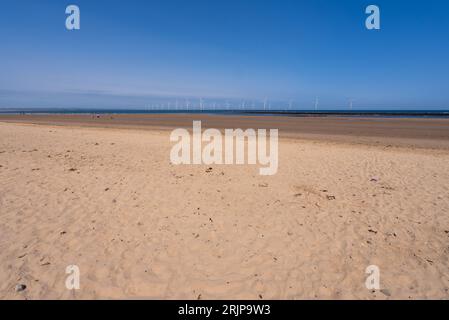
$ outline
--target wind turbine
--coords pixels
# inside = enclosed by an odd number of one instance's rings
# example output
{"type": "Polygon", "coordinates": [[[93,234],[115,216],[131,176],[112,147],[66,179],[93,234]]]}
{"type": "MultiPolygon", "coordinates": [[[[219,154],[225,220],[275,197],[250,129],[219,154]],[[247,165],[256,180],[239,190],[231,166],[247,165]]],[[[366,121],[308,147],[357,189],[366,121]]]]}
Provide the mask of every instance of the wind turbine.
{"type": "Polygon", "coordinates": [[[319,102],[318,97],[316,97],[315,102],[315,111],[319,110],[318,109],[318,106],[319,102]]]}
{"type": "Polygon", "coordinates": [[[203,110],[203,101],[201,97],[199,100],[199,106],[201,113],[203,110]]]}
{"type": "Polygon", "coordinates": [[[354,100],[352,99],[350,99],[349,102],[349,107],[352,112],[353,109],[353,104],[354,100]]]}

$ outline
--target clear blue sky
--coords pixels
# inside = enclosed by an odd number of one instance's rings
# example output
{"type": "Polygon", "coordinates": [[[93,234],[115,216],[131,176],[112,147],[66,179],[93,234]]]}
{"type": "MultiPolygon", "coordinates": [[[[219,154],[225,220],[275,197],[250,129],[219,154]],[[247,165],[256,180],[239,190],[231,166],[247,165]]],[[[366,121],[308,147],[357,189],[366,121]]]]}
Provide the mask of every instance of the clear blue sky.
{"type": "Polygon", "coordinates": [[[449,1],[361,0],[262,0],[144,0],[138,1],[88,0],[61,1],[55,0],[1,0],[0,5],[0,108],[31,107],[140,107],[159,97],[183,97],[213,99],[261,100],[267,97],[277,105],[293,99],[296,107],[311,108],[317,95],[322,108],[347,107],[349,99],[354,99],[354,108],[449,108],[449,1]],[[381,31],[370,31],[365,28],[365,7],[374,3],[381,8],[381,31]],[[79,5],[81,12],[81,31],[65,30],[65,7],[70,4],[79,5]]]}

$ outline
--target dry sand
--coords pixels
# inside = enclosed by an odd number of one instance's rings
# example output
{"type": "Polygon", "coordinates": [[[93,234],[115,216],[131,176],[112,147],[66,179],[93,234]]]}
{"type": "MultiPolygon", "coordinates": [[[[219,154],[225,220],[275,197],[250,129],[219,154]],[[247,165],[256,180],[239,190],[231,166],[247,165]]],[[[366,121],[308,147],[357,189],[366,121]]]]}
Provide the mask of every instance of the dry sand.
{"type": "Polygon", "coordinates": [[[109,298],[200,299],[394,299],[449,298],[449,151],[445,148],[361,144],[344,141],[281,138],[279,169],[275,176],[258,176],[258,166],[211,166],[174,166],[169,163],[169,131],[100,128],[0,123],[0,299],[105,299],[109,298]],[[382,292],[365,289],[365,267],[373,264],[380,267],[382,292]],[[70,291],[65,288],[66,265],[77,264],[81,272],[81,290],[70,291]],[[14,291],[17,283],[28,286],[21,292],[14,291]]]}

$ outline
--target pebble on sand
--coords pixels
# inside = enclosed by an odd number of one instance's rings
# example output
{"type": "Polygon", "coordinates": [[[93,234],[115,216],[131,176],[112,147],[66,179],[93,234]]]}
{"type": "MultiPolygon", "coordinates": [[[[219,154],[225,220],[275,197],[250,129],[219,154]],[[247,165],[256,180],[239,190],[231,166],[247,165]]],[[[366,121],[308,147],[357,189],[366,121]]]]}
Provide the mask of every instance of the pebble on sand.
{"type": "Polygon", "coordinates": [[[26,285],[22,284],[17,284],[15,287],[15,291],[17,292],[21,292],[25,290],[27,288],[26,285]]]}

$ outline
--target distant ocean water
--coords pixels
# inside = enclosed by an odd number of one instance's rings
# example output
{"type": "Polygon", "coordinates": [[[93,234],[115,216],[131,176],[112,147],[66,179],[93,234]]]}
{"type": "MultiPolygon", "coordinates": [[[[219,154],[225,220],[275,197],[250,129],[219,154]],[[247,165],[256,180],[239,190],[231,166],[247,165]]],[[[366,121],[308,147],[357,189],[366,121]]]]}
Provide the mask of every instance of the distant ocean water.
{"type": "Polygon", "coordinates": [[[156,110],[134,109],[89,109],[85,108],[81,109],[45,109],[0,109],[0,114],[201,114],[224,115],[246,115],[269,116],[292,116],[303,117],[326,116],[364,117],[401,118],[408,118],[412,117],[423,118],[449,118],[449,110],[350,110],[268,110],[191,110],[156,110]]]}

